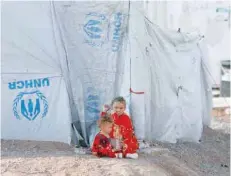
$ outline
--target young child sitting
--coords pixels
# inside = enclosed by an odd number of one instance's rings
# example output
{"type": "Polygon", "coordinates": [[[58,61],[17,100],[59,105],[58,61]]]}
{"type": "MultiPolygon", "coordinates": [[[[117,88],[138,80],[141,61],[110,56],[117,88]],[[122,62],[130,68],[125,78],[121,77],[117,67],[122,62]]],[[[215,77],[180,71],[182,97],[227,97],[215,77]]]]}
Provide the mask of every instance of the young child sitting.
{"type": "MultiPolygon", "coordinates": [[[[137,139],[134,133],[133,126],[130,117],[125,113],[126,103],[125,99],[122,97],[116,97],[112,102],[112,108],[113,112],[112,113],[112,117],[114,122],[111,133],[110,132],[110,137],[114,139],[119,140],[122,144],[121,151],[122,149],[123,157],[128,158],[136,159],[138,158],[138,154],[135,152],[137,151],[139,146],[138,143],[137,139]]],[[[104,110],[101,114],[101,116],[104,116],[106,114],[110,107],[108,105],[104,105],[104,110]]]]}
{"type": "Polygon", "coordinates": [[[100,128],[100,132],[96,135],[92,146],[92,154],[99,157],[105,157],[118,158],[122,158],[122,153],[119,153],[112,147],[110,137],[109,135],[112,130],[113,121],[110,115],[110,114],[105,113],[103,116],[101,116],[98,122],[99,128],[100,128]]]}

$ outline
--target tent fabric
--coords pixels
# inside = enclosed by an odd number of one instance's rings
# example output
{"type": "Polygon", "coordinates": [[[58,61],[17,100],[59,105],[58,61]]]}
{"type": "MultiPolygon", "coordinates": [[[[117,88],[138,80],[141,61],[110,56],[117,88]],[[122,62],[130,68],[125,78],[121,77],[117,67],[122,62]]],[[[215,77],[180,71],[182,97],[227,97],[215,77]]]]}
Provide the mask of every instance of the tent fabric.
{"type": "Polygon", "coordinates": [[[59,50],[56,46],[53,33],[53,25],[51,17],[51,9],[48,2],[3,2],[2,5],[2,60],[1,64],[2,98],[2,114],[1,118],[2,126],[1,131],[2,133],[1,138],[6,139],[32,140],[49,141],[57,141],[70,143],[72,134],[70,126],[71,122],[71,118],[69,101],[66,84],[61,69],[63,62],[58,56],[59,50]]]}
{"type": "Polygon", "coordinates": [[[74,124],[84,139],[86,143],[88,143],[89,133],[91,131],[90,127],[95,126],[97,120],[102,106],[105,102],[110,102],[114,96],[120,95],[122,80],[123,82],[124,58],[125,51],[123,49],[123,36],[126,32],[127,21],[128,3],[126,2],[114,2],[110,3],[100,2],[96,2],[93,4],[89,4],[89,2],[73,2],[70,7],[69,2],[55,2],[53,5],[57,23],[59,23],[60,32],[64,40],[64,45],[68,54],[68,64],[69,74],[67,79],[70,79],[71,88],[70,90],[73,94],[74,105],[77,109],[77,114],[74,115],[74,124]],[[100,12],[102,8],[104,12],[100,12]]]}
{"type": "Polygon", "coordinates": [[[141,139],[175,142],[179,139],[197,142],[201,136],[203,124],[209,125],[211,105],[211,84],[208,75],[209,65],[207,61],[206,44],[198,34],[185,34],[164,30],[153,24],[143,15],[142,7],[139,2],[96,2],[92,3],[86,2],[4,2],[2,7],[3,11],[2,48],[2,62],[3,102],[2,106],[3,111],[2,122],[4,126],[2,133],[2,139],[20,139],[57,141],[69,143],[83,140],[86,145],[90,145],[95,135],[98,131],[96,124],[102,105],[111,101],[113,97],[120,95],[125,97],[127,102],[127,111],[131,116],[137,137],[141,139]],[[135,94],[130,92],[131,87],[133,91],[144,92],[144,94],[135,94]]]}
{"type": "Polygon", "coordinates": [[[174,143],[180,139],[188,141],[198,142],[201,136],[203,125],[210,125],[210,114],[212,106],[211,81],[209,73],[210,67],[208,60],[207,48],[205,42],[198,33],[185,34],[174,31],[164,30],[153,24],[146,18],[141,16],[142,11],[138,6],[140,5],[134,3],[130,13],[131,17],[129,25],[129,37],[131,45],[131,51],[136,51],[131,53],[132,62],[131,67],[132,80],[131,85],[134,90],[145,91],[144,95],[132,95],[132,118],[135,123],[136,133],[140,139],[144,138],[150,140],[155,139],[174,143]],[[137,24],[143,27],[137,29],[137,24]]]}

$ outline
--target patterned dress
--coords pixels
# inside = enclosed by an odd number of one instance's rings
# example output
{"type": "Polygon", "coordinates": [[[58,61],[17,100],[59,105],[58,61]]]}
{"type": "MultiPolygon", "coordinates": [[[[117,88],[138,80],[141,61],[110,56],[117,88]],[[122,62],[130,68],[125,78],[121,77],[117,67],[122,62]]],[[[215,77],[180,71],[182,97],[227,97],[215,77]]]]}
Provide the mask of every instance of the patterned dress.
{"type": "Polygon", "coordinates": [[[95,137],[92,147],[92,153],[97,153],[95,154],[99,157],[109,157],[114,158],[116,157],[115,152],[112,151],[112,146],[110,142],[110,138],[109,138],[104,135],[100,133],[98,133],[95,137]]]}

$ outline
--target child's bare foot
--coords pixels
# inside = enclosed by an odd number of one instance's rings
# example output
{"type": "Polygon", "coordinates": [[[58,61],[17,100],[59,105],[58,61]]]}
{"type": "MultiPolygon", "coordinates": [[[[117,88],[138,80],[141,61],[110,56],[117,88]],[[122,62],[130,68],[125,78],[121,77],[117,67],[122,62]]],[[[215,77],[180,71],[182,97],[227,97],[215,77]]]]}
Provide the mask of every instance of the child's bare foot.
{"type": "Polygon", "coordinates": [[[126,158],[137,159],[138,159],[138,154],[136,153],[130,154],[132,153],[127,153],[126,156],[126,158]]]}

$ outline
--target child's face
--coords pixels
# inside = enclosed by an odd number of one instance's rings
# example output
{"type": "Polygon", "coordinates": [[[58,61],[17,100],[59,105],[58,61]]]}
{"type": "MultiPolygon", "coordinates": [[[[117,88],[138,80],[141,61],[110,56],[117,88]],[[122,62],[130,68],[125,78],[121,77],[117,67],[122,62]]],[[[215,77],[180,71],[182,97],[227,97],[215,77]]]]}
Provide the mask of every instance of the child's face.
{"type": "Polygon", "coordinates": [[[114,102],[113,105],[113,110],[116,114],[117,112],[117,115],[122,115],[124,113],[125,109],[125,104],[120,102],[114,102]]]}
{"type": "Polygon", "coordinates": [[[102,124],[101,127],[101,131],[107,134],[111,134],[110,133],[112,130],[112,125],[113,127],[112,123],[104,123],[106,124],[102,124]]]}

